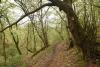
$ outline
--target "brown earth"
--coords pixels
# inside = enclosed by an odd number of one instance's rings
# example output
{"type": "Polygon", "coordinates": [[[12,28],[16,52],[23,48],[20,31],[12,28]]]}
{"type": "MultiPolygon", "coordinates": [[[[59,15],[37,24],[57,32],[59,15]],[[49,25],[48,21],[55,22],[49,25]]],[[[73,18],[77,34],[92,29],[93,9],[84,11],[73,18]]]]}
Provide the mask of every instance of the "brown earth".
{"type": "Polygon", "coordinates": [[[75,48],[69,50],[67,49],[68,47],[69,46],[64,43],[58,43],[60,44],[53,45],[48,48],[40,53],[35,57],[32,59],[28,59],[33,61],[29,61],[26,63],[31,63],[27,66],[32,67],[84,67],[84,62],[82,60],[82,55],[79,51],[78,53],[78,50],[75,48]]]}

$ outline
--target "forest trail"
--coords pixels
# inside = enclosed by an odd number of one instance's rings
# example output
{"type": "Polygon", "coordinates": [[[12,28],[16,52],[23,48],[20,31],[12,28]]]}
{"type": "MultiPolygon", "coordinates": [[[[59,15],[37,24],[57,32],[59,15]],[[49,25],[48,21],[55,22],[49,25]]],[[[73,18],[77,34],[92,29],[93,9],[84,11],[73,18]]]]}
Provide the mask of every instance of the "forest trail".
{"type": "Polygon", "coordinates": [[[84,67],[83,64],[83,60],[82,62],[81,58],[82,60],[81,53],[80,54],[76,48],[75,48],[68,50],[67,49],[68,47],[69,46],[64,43],[58,43],[60,44],[53,45],[48,48],[40,53],[35,57],[33,59],[31,62],[33,62],[28,66],[31,67],[84,67]]]}

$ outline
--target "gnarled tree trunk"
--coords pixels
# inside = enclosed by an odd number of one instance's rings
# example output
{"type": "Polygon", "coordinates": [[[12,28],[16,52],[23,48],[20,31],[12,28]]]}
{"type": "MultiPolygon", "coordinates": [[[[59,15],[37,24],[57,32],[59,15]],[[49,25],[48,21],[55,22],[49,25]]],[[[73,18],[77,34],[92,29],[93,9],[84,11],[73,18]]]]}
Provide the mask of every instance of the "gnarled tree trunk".
{"type": "MultiPolygon", "coordinates": [[[[59,7],[59,9],[64,11],[66,13],[68,21],[69,29],[74,39],[75,44],[80,48],[81,48],[82,52],[84,56],[84,59],[88,61],[91,61],[91,58],[94,62],[95,58],[95,44],[96,42],[95,37],[95,33],[94,35],[95,30],[91,28],[93,27],[91,26],[88,28],[86,29],[89,31],[85,31],[84,29],[80,24],[78,18],[75,13],[72,7],[72,1],[70,0],[62,0],[64,1],[56,0],[50,0],[54,5],[55,3],[55,6],[59,7]],[[92,34],[89,34],[90,33],[92,34]]],[[[90,65],[89,67],[91,67],[90,65]]]]}

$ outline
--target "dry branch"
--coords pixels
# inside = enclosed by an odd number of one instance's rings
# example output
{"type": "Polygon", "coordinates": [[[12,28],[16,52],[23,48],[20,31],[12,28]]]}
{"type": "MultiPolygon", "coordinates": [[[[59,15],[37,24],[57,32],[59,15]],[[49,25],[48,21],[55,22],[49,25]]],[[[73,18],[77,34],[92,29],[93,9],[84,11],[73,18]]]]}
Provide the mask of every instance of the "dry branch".
{"type": "Polygon", "coordinates": [[[24,18],[29,15],[34,13],[47,6],[55,6],[51,3],[47,3],[43,5],[33,11],[26,14],[22,16],[15,22],[1,30],[0,32],[2,32],[10,27],[13,27],[11,26],[15,25],[24,18]]]}

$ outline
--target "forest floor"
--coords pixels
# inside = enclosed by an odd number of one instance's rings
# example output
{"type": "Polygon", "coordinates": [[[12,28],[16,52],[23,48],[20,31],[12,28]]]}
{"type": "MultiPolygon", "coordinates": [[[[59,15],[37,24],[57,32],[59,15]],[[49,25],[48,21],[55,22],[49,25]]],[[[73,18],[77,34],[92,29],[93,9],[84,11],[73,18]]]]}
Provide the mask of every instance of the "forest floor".
{"type": "Polygon", "coordinates": [[[49,47],[43,51],[41,52],[36,56],[32,58],[28,59],[28,61],[26,62],[28,65],[28,67],[84,67],[84,61],[82,61],[82,54],[79,52],[78,51],[76,48],[73,48],[69,50],[67,49],[68,47],[69,46],[65,44],[67,43],[62,42],[64,43],[58,43],[49,47]]]}

